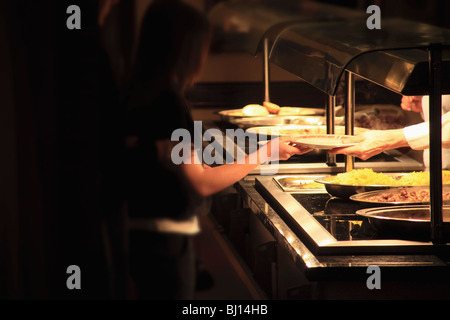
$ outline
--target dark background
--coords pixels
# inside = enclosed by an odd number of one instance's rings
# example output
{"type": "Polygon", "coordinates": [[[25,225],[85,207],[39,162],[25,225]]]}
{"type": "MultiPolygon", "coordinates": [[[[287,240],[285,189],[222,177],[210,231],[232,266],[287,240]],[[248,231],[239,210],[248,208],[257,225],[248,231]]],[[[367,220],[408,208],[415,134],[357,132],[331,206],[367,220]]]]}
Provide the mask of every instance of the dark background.
{"type": "MultiPolygon", "coordinates": [[[[98,2],[93,0],[52,1],[38,0],[0,0],[0,299],[68,299],[129,298],[125,263],[126,245],[123,229],[123,206],[120,195],[120,163],[117,157],[118,129],[120,125],[120,99],[130,68],[135,37],[136,0],[124,0],[113,10],[102,30],[97,25],[98,2]],[[75,3],[82,8],[82,30],[66,29],[66,7],[75,3]],[[80,266],[82,274],[82,290],[68,290],[66,286],[66,268],[73,263],[80,266]]],[[[362,10],[372,3],[380,6],[383,17],[398,16],[449,28],[450,2],[437,0],[369,1],[349,1],[326,1],[362,10]]],[[[195,105],[240,105],[249,103],[260,97],[261,83],[235,83],[219,82],[214,84],[200,84],[189,96],[195,105]],[[235,87],[247,86],[245,96],[233,94],[235,87]]],[[[311,92],[308,103],[317,104],[323,97],[304,83],[288,83],[275,85],[274,94],[289,101],[294,94],[311,92]]],[[[263,2],[291,9],[299,1],[273,0],[263,2]]],[[[206,11],[219,1],[208,0],[201,3],[206,11]]]]}

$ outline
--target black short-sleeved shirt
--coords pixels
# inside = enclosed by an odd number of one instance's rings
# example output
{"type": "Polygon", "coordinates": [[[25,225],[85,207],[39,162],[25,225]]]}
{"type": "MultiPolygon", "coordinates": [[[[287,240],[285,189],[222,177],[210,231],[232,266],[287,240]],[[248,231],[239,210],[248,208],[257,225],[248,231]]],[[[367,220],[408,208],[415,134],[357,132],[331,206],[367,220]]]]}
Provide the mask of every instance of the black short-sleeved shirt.
{"type": "Polygon", "coordinates": [[[189,199],[181,176],[174,170],[169,168],[169,164],[162,164],[158,162],[155,141],[160,140],[170,139],[173,131],[179,128],[188,129],[191,133],[193,122],[185,102],[176,92],[167,89],[148,101],[137,106],[129,107],[126,122],[125,136],[137,136],[137,146],[127,149],[126,154],[126,182],[126,186],[128,202],[128,209],[130,217],[148,218],[165,217],[182,220],[188,217],[186,211],[189,199]]]}

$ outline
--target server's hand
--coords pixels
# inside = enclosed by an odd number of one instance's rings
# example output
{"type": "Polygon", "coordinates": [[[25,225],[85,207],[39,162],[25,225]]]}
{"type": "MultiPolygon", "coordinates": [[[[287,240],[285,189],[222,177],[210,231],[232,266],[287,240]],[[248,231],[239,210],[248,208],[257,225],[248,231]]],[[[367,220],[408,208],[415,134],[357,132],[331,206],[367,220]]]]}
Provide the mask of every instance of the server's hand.
{"type": "Polygon", "coordinates": [[[366,160],[386,150],[407,146],[409,145],[406,140],[402,129],[395,129],[393,130],[370,130],[356,136],[345,138],[342,142],[349,143],[358,143],[357,145],[346,147],[336,148],[329,151],[330,154],[343,154],[357,157],[363,160],[366,160]]]}
{"type": "Polygon", "coordinates": [[[402,98],[401,105],[402,109],[406,111],[410,111],[422,113],[422,96],[403,96],[402,98]]]}

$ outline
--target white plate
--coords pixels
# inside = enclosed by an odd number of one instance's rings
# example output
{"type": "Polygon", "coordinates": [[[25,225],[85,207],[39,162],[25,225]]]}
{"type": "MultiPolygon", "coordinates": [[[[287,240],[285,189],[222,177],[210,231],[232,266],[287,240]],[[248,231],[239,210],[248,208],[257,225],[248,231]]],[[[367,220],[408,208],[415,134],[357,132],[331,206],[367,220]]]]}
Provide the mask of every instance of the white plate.
{"type": "MultiPolygon", "coordinates": [[[[243,109],[242,108],[240,109],[233,109],[220,111],[217,113],[221,116],[229,118],[244,118],[261,117],[261,115],[248,115],[243,113],[243,109]]],[[[268,115],[265,117],[274,116],[272,115],[268,115]]]]}
{"type": "Polygon", "coordinates": [[[347,137],[353,137],[349,135],[303,135],[301,136],[295,136],[295,143],[307,147],[315,149],[331,149],[341,147],[346,147],[355,145],[358,143],[343,143],[342,140],[347,137]]]}
{"type": "MultiPolygon", "coordinates": [[[[268,126],[262,126],[247,128],[246,132],[253,134],[258,134],[276,136],[292,136],[315,135],[325,135],[327,131],[327,127],[324,125],[300,125],[290,124],[292,125],[268,126]]],[[[345,135],[345,126],[335,126],[335,133],[338,135],[345,135]]],[[[364,128],[356,127],[354,129],[355,136],[356,135],[368,130],[369,129],[364,128]]]]}
{"type": "Polygon", "coordinates": [[[282,125],[280,126],[260,126],[248,128],[246,131],[253,134],[259,134],[275,136],[297,135],[312,134],[319,134],[327,129],[325,126],[309,125],[282,125]]]}
{"type": "MultiPolygon", "coordinates": [[[[326,113],[324,109],[315,108],[301,107],[296,107],[294,108],[298,111],[296,112],[278,115],[276,114],[270,114],[265,117],[272,116],[322,116],[326,113]]],[[[219,111],[218,113],[220,116],[229,118],[231,117],[246,118],[257,117],[261,117],[261,115],[248,115],[243,113],[243,108],[239,108],[241,109],[231,109],[219,111]]]]}

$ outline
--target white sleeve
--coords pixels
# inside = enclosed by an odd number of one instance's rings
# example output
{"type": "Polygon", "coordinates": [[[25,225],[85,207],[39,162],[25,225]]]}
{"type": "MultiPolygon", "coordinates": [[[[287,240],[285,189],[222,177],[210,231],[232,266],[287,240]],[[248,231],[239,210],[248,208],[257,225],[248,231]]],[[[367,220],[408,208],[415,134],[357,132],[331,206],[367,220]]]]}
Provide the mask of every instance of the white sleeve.
{"type": "MultiPolygon", "coordinates": [[[[420,150],[424,149],[429,148],[429,122],[424,122],[422,123],[406,127],[403,130],[405,138],[412,149],[416,150],[420,150]]],[[[450,112],[446,112],[442,117],[442,142],[444,148],[450,148],[450,112]]]]}
{"type": "Polygon", "coordinates": [[[442,111],[444,114],[450,111],[450,95],[442,95],[442,111]]]}
{"type": "MultiPolygon", "coordinates": [[[[422,97],[422,110],[421,114],[423,119],[426,121],[428,120],[429,112],[429,96],[427,95],[422,97]]],[[[444,114],[450,111],[450,95],[442,95],[442,113],[444,114]]]]}
{"type": "Polygon", "coordinates": [[[449,149],[450,147],[450,112],[448,112],[444,114],[442,118],[442,142],[443,148],[449,149]]]}
{"type": "Polygon", "coordinates": [[[403,129],[404,135],[410,147],[415,150],[420,150],[424,149],[429,148],[429,122],[424,122],[419,124],[408,126],[403,129]]]}

